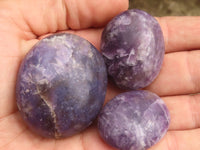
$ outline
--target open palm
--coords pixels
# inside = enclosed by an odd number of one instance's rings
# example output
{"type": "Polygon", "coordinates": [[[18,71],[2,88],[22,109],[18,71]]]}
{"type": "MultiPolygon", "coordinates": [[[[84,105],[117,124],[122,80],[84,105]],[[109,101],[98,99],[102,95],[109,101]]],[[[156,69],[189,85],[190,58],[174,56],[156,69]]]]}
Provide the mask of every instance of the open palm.
{"type": "MultiPolygon", "coordinates": [[[[102,28],[110,19],[128,7],[128,0],[83,0],[79,1],[67,0],[1,0],[0,3],[0,86],[0,150],[62,150],[66,149],[73,150],[115,150],[102,141],[98,134],[95,124],[82,133],[73,136],[69,138],[58,140],[43,138],[29,131],[20,116],[16,106],[15,97],[15,87],[17,72],[21,61],[29,49],[41,38],[51,33],[67,31],[77,34],[87,39],[91,42],[99,49],[100,39],[102,28]]],[[[200,96],[194,94],[200,92],[200,70],[198,64],[200,64],[200,31],[200,17],[166,17],[162,18],[157,18],[163,30],[166,44],[166,53],[162,69],[158,77],[147,89],[152,91],[161,96],[166,103],[171,113],[171,121],[170,128],[167,134],[159,143],[154,146],[151,150],[200,150],[200,144],[199,140],[200,136],[200,96]]],[[[109,83],[106,97],[106,101],[112,98],[122,91],[118,89],[113,85],[109,83]]]]}

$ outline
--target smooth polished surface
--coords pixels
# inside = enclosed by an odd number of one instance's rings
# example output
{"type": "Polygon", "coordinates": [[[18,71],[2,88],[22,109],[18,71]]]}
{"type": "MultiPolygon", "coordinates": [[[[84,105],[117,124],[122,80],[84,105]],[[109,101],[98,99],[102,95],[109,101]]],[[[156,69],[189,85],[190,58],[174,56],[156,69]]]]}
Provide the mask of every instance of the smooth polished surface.
{"type": "Polygon", "coordinates": [[[156,143],[164,136],[167,131],[169,126],[170,118],[169,112],[166,106],[163,101],[156,94],[146,91],[132,91],[120,94],[107,103],[104,107],[99,116],[98,121],[98,126],[100,134],[105,141],[112,146],[117,148],[121,150],[145,150],[149,148],[156,143]]]}
{"type": "Polygon", "coordinates": [[[90,44],[89,42],[78,36],[65,33],[67,34],[55,34],[43,39],[31,49],[22,62],[18,75],[16,91],[17,99],[17,104],[23,118],[32,130],[41,135],[47,137],[52,137],[57,138],[70,136],[79,132],[89,126],[96,117],[100,110],[104,102],[107,83],[107,76],[105,64],[102,56],[95,47],[90,44]]]}
{"type": "Polygon", "coordinates": [[[108,73],[119,87],[125,89],[138,89],[143,88],[149,85],[156,77],[159,73],[161,68],[165,51],[164,38],[160,26],[155,18],[145,12],[140,10],[132,9],[133,10],[128,10],[117,16],[110,21],[105,28],[102,35],[101,46],[102,53],[105,59],[107,67],[108,73]]]}

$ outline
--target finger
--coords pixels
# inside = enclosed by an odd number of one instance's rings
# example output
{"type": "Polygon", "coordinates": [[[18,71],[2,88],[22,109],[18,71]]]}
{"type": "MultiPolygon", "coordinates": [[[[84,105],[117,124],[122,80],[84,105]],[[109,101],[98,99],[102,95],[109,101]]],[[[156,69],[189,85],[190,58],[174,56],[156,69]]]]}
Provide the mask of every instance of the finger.
{"type": "Polygon", "coordinates": [[[22,33],[26,33],[25,36],[32,37],[27,33],[33,33],[38,36],[40,36],[52,32],[52,33],[60,30],[73,29],[81,29],[91,27],[103,26],[107,22],[113,17],[119,13],[127,9],[128,7],[128,0],[94,0],[96,1],[86,0],[77,1],[71,0],[23,0],[19,1],[16,0],[12,1],[0,1],[0,17],[10,23],[14,24],[17,28],[21,30],[22,33]]]}
{"type": "Polygon", "coordinates": [[[148,150],[199,150],[200,148],[200,144],[199,140],[200,136],[200,129],[194,129],[196,130],[192,130],[176,131],[169,131],[160,142],[148,150]]]}
{"type": "Polygon", "coordinates": [[[200,90],[200,71],[199,67],[200,61],[200,50],[195,50],[197,51],[188,51],[165,54],[164,61],[161,71],[158,76],[150,86],[145,89],[151,90],[151,91],[156,93],[161,96],[183,95],[187,94],[198,93],[200,90]]]}
{"type": "Polygon", "coordinates": [[[164,36],[165,42],[166,52],[174,52],[178,51],[189,50],[200,49],[200,25],[199,27],[200,22],[200,18],[199,16],[197,17],[165,17],[157,18],[159,23],[160,23],[164,36]]]}
{"type": "MultiPolygon", "coordinates": [[[[197,95],[193,95],[177,96],[162,97],[162,98],[165,102],[170,112],[170,116],[171,118],[169,130],[184,130],[200,128],[200,96],[198,93],[197,95]]],[[[123,92],[124,91],[120,90],[114,86],[114,88],[113,89],[113,84],[108,84],[107,93],[105,103],[112,99],[114,97],[123,92]]]]}
{"type": "Polygon", "coordinates": [[[184,130],[200,128],[200,95],[198,94],[196,95],[188,95],[182,96],[164,97],[162,98],[165,102],[170,112],[171,119],[170,124],[169,130],[184,130]]]}

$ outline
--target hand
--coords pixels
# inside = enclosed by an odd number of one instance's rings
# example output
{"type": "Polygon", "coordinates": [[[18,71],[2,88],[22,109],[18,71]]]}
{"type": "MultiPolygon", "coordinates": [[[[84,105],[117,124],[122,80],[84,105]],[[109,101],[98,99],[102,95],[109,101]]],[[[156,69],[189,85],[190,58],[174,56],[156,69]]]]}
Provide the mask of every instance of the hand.
{"type": "Polygon", "coordinates": [[[170,111],[171,119],[170,127],[168,132],[166,135],[158,144],[151,148],[151,150],[200,150],[200,144],[199,140],[200,134],[200,94],[198,94],[200,91],[200,71],[199,67],[200,61],[200,28],[198,25],[200,22],[200,17],[164,17],[158,19],[164,33],[165,42],[166,48],[166,52],[163,65],[160,73],[156,80],[150,85],[147,89],[152,91],[158,94],[165,102],[170,111]]]}
{"type": "MultiPolygon", "coordinates": [[[[15,93],[15,86],[18,69],[21,61],[30,48],[40,39],[48,34],[61,31],[71,32],[79,35],[87,39],[91,42],[99,49],[100,39],[102,29],[98,27],[104,26],[112,17],[124,10],[128,8],[128,1],[122,0],[94,0],[77,1],[59,0],[8,0],[2,1],[0,3],[0,71],[1,69],[0,78],[0,146],[0,150],[40,150],[62,150],[66,149],[75,150],[115,150],[103,142],[99,136],[95,125],[93,125],[85,131],[72,137],[59,140],[47,139],[41,137],[31,132],[26,126],[20,116],[16,106],[15,93]]],[[[157,79],[147,89],[156,93],[162,97],[170,110],[171,116],[171,120],[170,129],[166,136],[156,145],[150,150],[199,150],[200,146],[199,142],[200,132],[200,99],[200,95],[189,95],[200,91],[198,80],[200,81],[200,72],[198,64],[200,64],[200,50],[200,38],[199,17],[169,17],[167,18],[158,18],[164,33],[166,45],[166,53],[163,67],[157,79]]],[[[106,102],[121,92],[123,92],[113,85],[109,83],[106,98],[106,102]]]]}

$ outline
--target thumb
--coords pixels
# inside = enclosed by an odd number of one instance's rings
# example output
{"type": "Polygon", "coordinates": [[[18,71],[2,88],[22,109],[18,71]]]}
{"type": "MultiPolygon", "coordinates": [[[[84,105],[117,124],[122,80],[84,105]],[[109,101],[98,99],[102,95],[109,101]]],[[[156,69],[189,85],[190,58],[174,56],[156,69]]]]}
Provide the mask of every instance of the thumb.
{"type": "Polygon", "coordinates": [[[19,0],[9,0],[7,1],[1,1],[0,4],[0,16],[8,21],[8,18],[14,22],[18,29],[21,29],[23,33],[26,32],[25,36],[27,36],[27,32],[32,33],[37,36],[40,36],[49,33],[70,29],[81,29],[91,27],[96,27],[103,26],[107,22],[113,17],[119,13],[127,9],[128,7],[128,0],[68,0],[19,0]]]}

